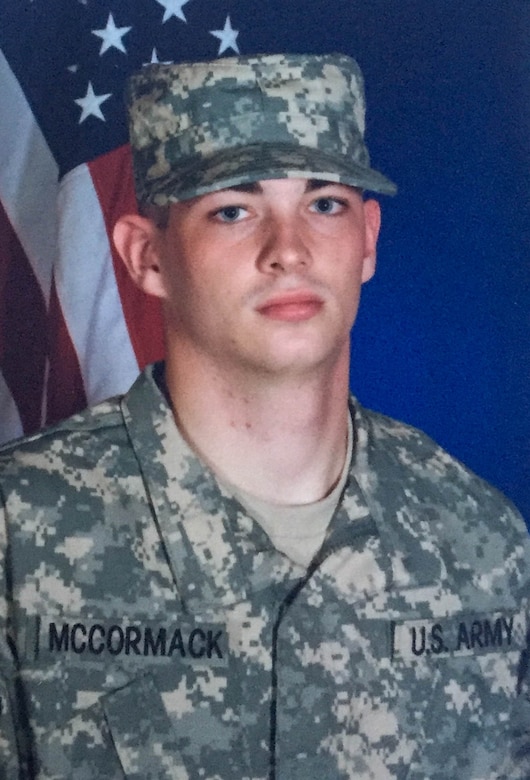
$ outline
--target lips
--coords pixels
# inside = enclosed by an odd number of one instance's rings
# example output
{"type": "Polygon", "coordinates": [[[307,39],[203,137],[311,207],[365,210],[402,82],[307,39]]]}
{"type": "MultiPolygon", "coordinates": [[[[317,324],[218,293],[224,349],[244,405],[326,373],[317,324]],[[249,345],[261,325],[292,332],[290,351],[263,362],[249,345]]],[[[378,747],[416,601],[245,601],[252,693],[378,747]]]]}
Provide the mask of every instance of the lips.
{"type": "Polygon", "coordinates": [[[279,320],[289,322],[295,322],[307,320],[319,313],[323,306],[323,302],[321,298],[311,291],[294,291],[290,292],[286,292],[273,296],[257,307],[258,312],[262,315],[270,319],[279,320]]]}

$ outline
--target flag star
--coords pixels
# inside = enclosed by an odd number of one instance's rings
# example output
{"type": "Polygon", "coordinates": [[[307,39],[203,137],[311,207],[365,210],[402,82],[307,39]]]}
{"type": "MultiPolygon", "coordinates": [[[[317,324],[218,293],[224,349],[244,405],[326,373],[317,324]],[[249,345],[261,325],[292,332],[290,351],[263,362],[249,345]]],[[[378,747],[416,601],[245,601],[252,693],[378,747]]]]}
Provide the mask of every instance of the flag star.
{"type": "Polygon", "coordinates": [[[220,40],[219,50],[218,54],[220,55],[230,48],[239,54],[239,49],[236,41],[239,31],[233,29],[231,25],[230,17],[229,14],[226,18],[225,24],[223,30],[213,30],[209,33],[220,40]]]}
{"type": "Polygon", "coordinates": [[[92,30],[93,34],[102,39],[102,43],[100,51],[100,57],[109,49],[113,47],[124,53],[127,53],[121,38],[133,28],[129,27],[116,27],[112,14],[110,12],[109,15],[106,28],[102,29],[92,30]]]}
{"type": "Polygon", "coordinates": [[[104,116],[100,108],[101,104],[109,98],[112,93],[108,93],[103,95],[95,95],[91,81],[89,82],[86,94],[84,98],[75,99],[74,102],[82,108],[82,112],[79,121],[79,125],[90,116],[94,116],[104,121],[106,121],[104,116]]]}
{"type": "Polygon", "coordinates": [[[185,22],[187,21],[181,8],[190,0],[156,0],[159,4],[163,6],[165,10],[162,22],[164,23],[174,16],[185,22]]]}
{"type": "Polygon", "coordinates": [[[171,61],[166,61],[160,62],[156,48],[153,48],[150,62],[148,63],[143,63],[146,64],[171,64],[171,61]]]}

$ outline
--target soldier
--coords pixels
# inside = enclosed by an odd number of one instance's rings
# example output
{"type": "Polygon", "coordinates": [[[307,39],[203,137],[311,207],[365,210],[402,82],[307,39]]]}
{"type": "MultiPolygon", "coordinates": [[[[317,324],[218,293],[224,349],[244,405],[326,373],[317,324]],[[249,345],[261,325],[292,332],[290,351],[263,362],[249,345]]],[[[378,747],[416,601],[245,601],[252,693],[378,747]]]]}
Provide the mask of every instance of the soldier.
{"type": "Polygon", "coordinates": [[[115,227],[115,243],[137,285],[163,302],[167,363],[149,367],[125,396],[111,400],[4,451],[1,460],[2,533],[0,775],[7,778],[254,779],[475,780],[530,777],[527,629],[530,549],[524,524],[510,503],[417,430],[362,408],[348,393],[349,339],[362,284],[374,274],[380,209],[364,192],[392,193],[395,185],[371,168],[365,143],[362,77],[356,62],[345,56],[268,55],[186,65],[151,65],[132,79],[129,92],[131,135],[140,215],[125,215],[115,227]]]}

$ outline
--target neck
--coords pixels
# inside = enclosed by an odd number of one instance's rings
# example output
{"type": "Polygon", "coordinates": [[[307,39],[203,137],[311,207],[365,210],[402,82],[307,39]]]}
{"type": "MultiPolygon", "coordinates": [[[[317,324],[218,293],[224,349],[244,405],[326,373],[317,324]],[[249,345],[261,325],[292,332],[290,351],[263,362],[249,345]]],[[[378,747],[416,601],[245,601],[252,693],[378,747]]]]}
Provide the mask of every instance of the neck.
{"type": "Polygon", "coordinates": [[[178,427],[186,440],[219,477],[264,500],[280,504],[302,504],[314,502],[325,496],[333,487],[340,475],[346,452],[347,438],[349,349],[345,349],[333,366],[325,366],[309,375],[260,377],[220,370],[218,366],[213,367],[196,356],[170,354],[166,363],[166,381],[178,427]]]}

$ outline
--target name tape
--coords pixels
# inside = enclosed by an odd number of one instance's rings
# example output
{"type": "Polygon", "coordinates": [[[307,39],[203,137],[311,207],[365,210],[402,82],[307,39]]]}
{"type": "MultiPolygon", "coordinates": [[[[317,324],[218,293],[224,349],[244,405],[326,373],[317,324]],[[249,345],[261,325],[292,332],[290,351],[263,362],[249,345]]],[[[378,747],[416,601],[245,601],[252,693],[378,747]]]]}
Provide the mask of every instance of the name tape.
{"type": "Polygon", "coordinates": [[[488,615],[460,615],[438,619],[397,621],[392,623],[392,658],[409,661],[430,657],[434,658],[448,656],[468,656],[496,652],[519,651],[526,647],[527,620],[524,613],[496,613],[488,615]]]}
{"type": "Polygon", "coordinates": [[[26,638],[26,646],[36,661],[55,660],[62,658],[93,660],[119,658],[120,662],[130,660],[178,661],[223,666],[228,664],[228,639],[225,626],[211,624],[171,623],[163,624],[152,622],[72,619],[63,621],[56,618],[39,618],[34,631],[26,638]]]}

